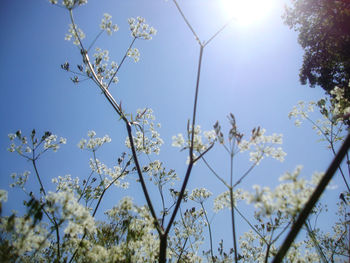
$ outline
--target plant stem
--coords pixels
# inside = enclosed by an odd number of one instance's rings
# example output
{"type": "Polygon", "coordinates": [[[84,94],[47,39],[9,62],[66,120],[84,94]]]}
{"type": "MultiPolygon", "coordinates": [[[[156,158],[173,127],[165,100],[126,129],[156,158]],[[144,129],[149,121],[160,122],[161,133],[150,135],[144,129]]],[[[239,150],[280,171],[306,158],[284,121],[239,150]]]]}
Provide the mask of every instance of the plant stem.
{"type": "Polygon", "coordinates": [[[210,251],[213,263],[214,262],[215,262],[214,256],[213,253],[213,249],[212,234],[210,222],[207,216],[206,210],[205,209],[203,203],[200,203],[204,213],[205,217],[208,227],[209,234],[210,240],[210,251]]]}
{"type": "Polygon", "coordinates": [[[280,263],[283,259],[291,245],[294,240],[304,224],[307,218],[323,192],[334,175],[336,171],[340,165],[348,150],[350,146],[350,135],[349,133],[343,144],[335,157],[324,175],[311,196],[300,213],[297,219],[292,226],[291,229],[272,262],[273,263],[280,263]]]}

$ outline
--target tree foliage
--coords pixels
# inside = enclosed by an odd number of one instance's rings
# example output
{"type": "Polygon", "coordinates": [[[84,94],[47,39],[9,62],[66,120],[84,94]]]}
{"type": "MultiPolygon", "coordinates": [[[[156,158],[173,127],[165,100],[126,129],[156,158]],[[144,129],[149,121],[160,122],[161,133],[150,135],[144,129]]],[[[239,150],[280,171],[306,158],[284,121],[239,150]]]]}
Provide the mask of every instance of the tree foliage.
{"type": "MultiPolygon", "coordinates": [[[[303,64],[300,73],[300,80],[303,85],[308,84],[312,87],[318,85],[328,92],[334,88],[334,86],[347,87],[350,79],[350,0],[292,0],[292,6],[286,8],[284,19],[285,23],[299,33],[298,41],[304,50],[303,64]]],[[[350,95],[350,92],[347,92],[347,99],[350,95]]]]}

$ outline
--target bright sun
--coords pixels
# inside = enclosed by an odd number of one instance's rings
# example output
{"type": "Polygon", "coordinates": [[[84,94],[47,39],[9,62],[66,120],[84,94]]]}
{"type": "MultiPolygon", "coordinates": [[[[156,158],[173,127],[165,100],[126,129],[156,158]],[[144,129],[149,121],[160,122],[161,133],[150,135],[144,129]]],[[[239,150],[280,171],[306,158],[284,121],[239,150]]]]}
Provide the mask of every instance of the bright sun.
{"type": "Polygon", "coordinates": [[[220,0],[223,14],[228,18],[233,18],[241,25],[248,25],[262,20],[271,10],[273,6],[273,0],[220,0]]]}

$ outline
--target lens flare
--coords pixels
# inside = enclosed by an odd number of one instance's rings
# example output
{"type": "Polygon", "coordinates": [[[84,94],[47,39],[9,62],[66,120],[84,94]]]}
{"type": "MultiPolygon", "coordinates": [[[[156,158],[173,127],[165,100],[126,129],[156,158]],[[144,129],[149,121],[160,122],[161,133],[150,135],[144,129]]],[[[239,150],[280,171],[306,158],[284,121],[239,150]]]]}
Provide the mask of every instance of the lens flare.
{"type": "Polygon", "coordinates": [[[249,25],[254,23],[258,23],[264,19],[270,12],[273,6],[273,0],[220,0],[221,4],[222,13],[228,19],[233,17],[240,25],[249,25]]]}

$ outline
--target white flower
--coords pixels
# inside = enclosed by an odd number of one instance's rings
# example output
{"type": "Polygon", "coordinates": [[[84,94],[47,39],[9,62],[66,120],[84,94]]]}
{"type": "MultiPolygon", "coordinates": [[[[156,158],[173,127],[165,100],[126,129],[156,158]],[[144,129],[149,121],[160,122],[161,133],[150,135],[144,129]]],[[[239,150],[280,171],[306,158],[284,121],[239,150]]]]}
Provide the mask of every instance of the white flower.
{"type": "Polygon", "coordinates": [[[190,195],[189,198],[190,199],[196,202],[201,203],[202,203],[212,195],[212,193],[206,189],[204,188],[195,188],[190,195]]]}
{"type": "Polygon", "coordinates": [[[66,144],[67,141],[66,138],[61,137],[59,141],[60,144],[66,144]]]}
{"type": "Polygon", "coordinates": [[[112,16],[106,13],[105,13],[103,18],[102,19],[100,26],[101,29],[106,31],[108,35],[112,35],[113,32],[115,32],[119,29],[117,25],[115,24],[113,25],[111,20],[112,16]]]}
{"type": "Polygon", "coordinates": [[[145,24],[145,19],[141,17],[137,17],[136,19],[134,18],[129,18],[128,21],[131,33],[132,36],[136,38],[142,38],[146,40],[148,40],[152,39],[152,36],[156,34],[157,30],[152,27],[151,27],[147,24],[145,24]]]}
{"type": "Polygon", "coordinates": [[[9,133],[11,134],[8,134],[9,139],[12,141],[17,137],[16,134],[9,133]]]}
{"type": "Polygon", "coordinates": [[[127,55],[129,57],[133,58],[135,63],[139,61],[140,55],[139,50],[137,48],[133,48],[132,50],[132,48],[128,50],[127,55]]]}
{"type": "Polygon", "coordinates": [[[88,130],[88,135],[87,133],[88,137],[93,138],[95,135],[96,137],[96,132],[92,130],[90,130],[89,132],[88,130]]]}
{"type": "Polygon", "coordinates": [[[183,135],[180,132],[177,136],[173,135],[175,136],[172,136],[172,141],[173,139],[172,146],[175,147],[183,147],[183,146],[185,142],[183,135]]]}
{"type": "Polygon", "coordinates": [[[0,203],[3,202],[7,202],[8,198],[8,192],[6,190],[0,189],[0,203]]]}

